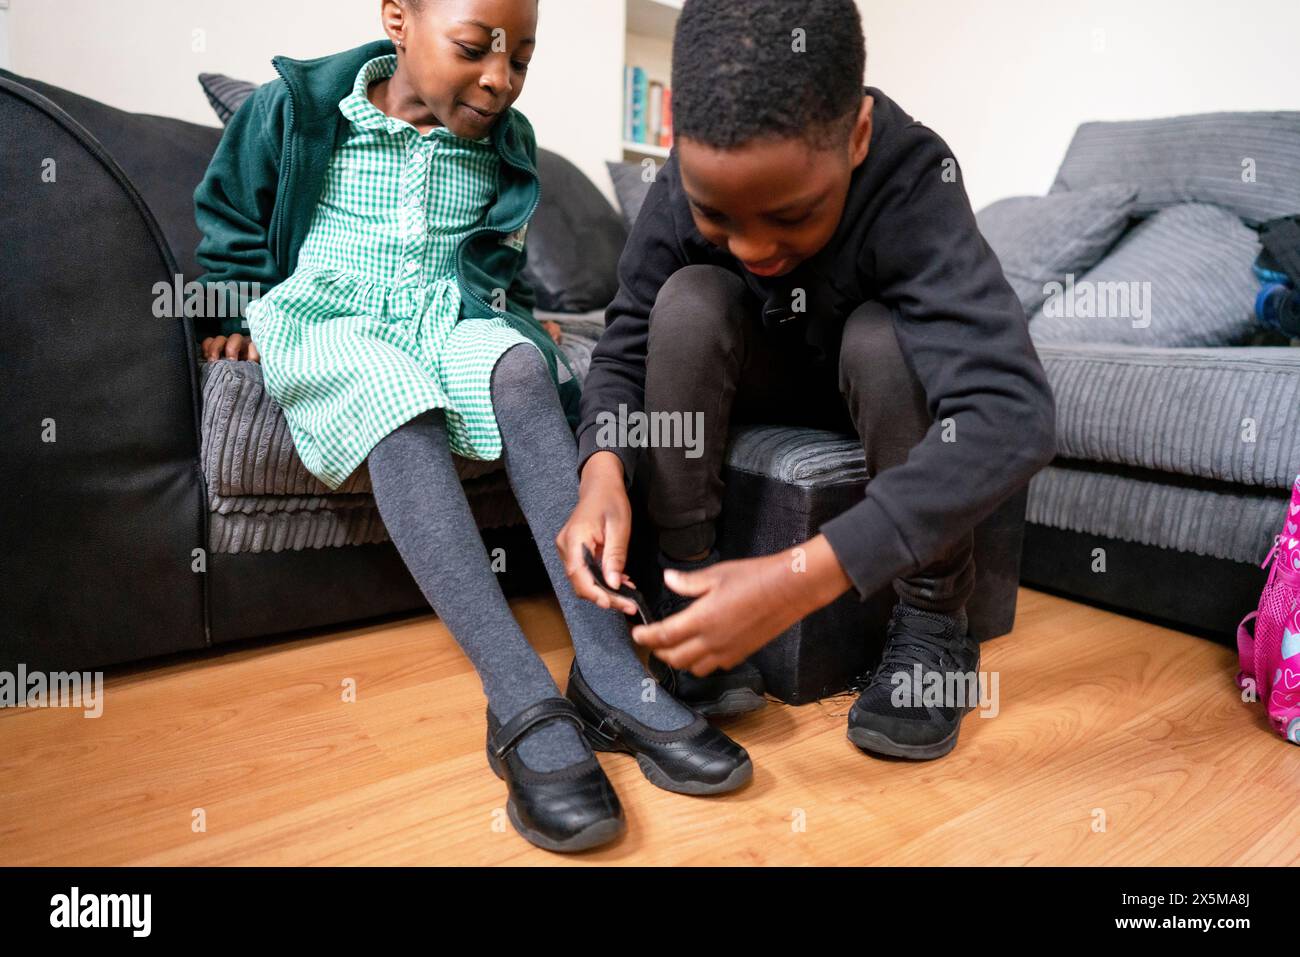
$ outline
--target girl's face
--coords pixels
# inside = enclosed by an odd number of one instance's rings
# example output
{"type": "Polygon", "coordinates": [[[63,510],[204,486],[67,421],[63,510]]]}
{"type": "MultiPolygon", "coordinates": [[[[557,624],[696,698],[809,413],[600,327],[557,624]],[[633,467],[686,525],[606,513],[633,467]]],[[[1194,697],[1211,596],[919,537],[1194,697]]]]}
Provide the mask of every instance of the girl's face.
{"type": "Polygon", "coordinates": [[[393,0],[383,0],[383,21],[390,37],[400,41],[399,62],[415,94],[450,132],[465,138],[478,139],[488,135],[496,121],[520,96],[534,48],[538,13],[537,0],[423,0],[417,5],[407,0],[404,7],[393,0]]]}

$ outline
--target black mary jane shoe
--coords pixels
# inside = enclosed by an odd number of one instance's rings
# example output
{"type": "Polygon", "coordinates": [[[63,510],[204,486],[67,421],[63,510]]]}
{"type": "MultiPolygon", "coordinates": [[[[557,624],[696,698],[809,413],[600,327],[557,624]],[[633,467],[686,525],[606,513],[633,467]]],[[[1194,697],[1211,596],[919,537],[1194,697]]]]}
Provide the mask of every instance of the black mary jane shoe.
{"type": "Polygon", "coordinates": [[[579,763],[553,772],[538,772],[527,767],[515,751],[522,738],[534,727],[548,720],[566,719],[584,728],[583,722],[572,703],[563,698],[551,697],[530,706],[502,726],[488,708],[487,754],[490,767],[508,785],[507,813],[516,830],[531,843],[544,849],[559,852],[576,852],[602,845],[618,837],[625,829],[625,818],[617,794],[594,755],[579,763]]]}
{"type": "Polygon", "coordinates": [[[600,699],[581,676],[575,660],[570,672],[566,694],[583,719],[585,736],[595,750],[633,754],[646,778],[653,784],[668,791],[693,795],[708,795],[729,792],[746,784],[753,776],[752,762],[743,748],[697,713],[695,719],[683,728],[669,731],[655,730],[600,699]]]}

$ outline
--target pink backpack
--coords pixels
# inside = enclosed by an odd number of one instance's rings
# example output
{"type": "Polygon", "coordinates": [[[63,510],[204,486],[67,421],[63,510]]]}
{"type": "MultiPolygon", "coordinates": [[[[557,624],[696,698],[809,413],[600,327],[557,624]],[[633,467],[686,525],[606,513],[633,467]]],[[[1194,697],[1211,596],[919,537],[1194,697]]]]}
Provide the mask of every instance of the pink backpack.
{"type": "Polygon", "coordinates": [[[1300,476],[1296,477],[1283,529],[1261,567],[1273,563],[1256,611],[1249,613],[1239,625],[1237,637],[1240,665],[1237,683],[1243,690],[1253,690],[1257,700],[1264,701],[1271,726],[1290,742],[1300,744],[1300,476]],[[1247,625],[1253,618],[1255,622],[1252,634],[1247,625]]]}

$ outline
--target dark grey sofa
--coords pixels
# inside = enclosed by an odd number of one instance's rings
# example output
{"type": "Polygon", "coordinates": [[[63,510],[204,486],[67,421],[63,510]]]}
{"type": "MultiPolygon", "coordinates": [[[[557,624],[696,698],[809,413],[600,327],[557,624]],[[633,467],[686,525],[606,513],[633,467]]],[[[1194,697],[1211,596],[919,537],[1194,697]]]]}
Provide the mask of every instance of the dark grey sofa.
{"type": "MultiPolygon", "coordinates": [[[[120,112],[83,97],[0,70],[0,228],[9,252],[0,263],[5,395],[0,412],[10,444],[0,469],[6,561],[0,567],[0,668],[89,669],[427,608],[378,519],[363,468],[337,493],[315,482],[294,455],[279,411],[261,389],[260,368],[251,363],[197,361],[194,320],[154,317],[155,285],[197,277],[192,194],[220,137],[220,129],[120,112]],[[54,183],[40,179],[48,159],[57,171],[54,183]]],[[[804,429],[753,428],[733,437],[720,548],[731,558],[792,546],[864,493],[862,454],[853,438],[804,429]],[[755,510],[778,516],[758,537],[755,510]]],[[[613,297],[617,256],[626,234],[617,213],[571,163],[542,152],[543,203],[529,232],[529,268],[543,313],[561,319],[568,351],[581,373],[602,325],[599,309],[613,297]]],[[[765,647],[758,660],[774,694],[790,702],[808,701],[842,689],[872,663],[893,598],[888,588],[864,603],[848,595],[765,647]]],[[[970,610],[972,629],[981,640],[1007,632],[1013,625],[1026,492],[1021,489],[977,529],[978,588],[970,610]]],[[[464,462],[463,480],[490,545],[507,547],[507,590],[541,588],[540,562],[499,469],[464,462]]]]}
{"type": "Polygon", "coordinates": [[[1258,283],[1250,268],[1259,246],[1255,228],[1273,218],[1300,214],[1300,112],[1243,112],[1082,124],[1076,132],[1048,197],[1110,186],[1132,186],[1135,198],[1128,227],[1085,275],[1153,284],[1148,325],[1080,319],[1044,325],[1042,311],[1029,301],[1030,330],[1057,400],[1058,459],[1031,480],[1022,576],[1027,584],[1137,614],[1235,644],[1235,624],[1256,606],[1267,573],[1259,568],[1283,522],[1290,487],[1300,469],[1300,350],[1260,329],[1251,316],[1258,283]],[[1183,224],[1162,238],[1139,235],[1156,217],[1182,211],[1226,218],[1222,242],[1234,251],[1219,258],[1201,230],[1183,224]]]}

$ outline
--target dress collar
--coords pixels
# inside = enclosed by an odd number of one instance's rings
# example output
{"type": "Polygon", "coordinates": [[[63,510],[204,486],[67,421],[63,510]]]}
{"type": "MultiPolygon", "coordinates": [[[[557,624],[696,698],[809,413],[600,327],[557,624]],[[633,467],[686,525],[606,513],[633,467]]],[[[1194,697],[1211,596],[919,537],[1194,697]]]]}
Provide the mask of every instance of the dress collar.
{"type": "Polygon", "coordinates": [[[490,145],[492,141],[491,135],[475,140],[470,140],[457,136],[444,126],[436,126],[427,134],[420,134],[413,125],[404,120],[386,115],[369,100],[367,90],[372,83],[392,76],[396,70],[397,56],[393,54],[377,57],[366,62],[358,72],[351,92],[339,102],[339,110],[352,122],[363,128],[397,134],[404,130],[410,130],[425,138],[437,136],[490,145]]]}

